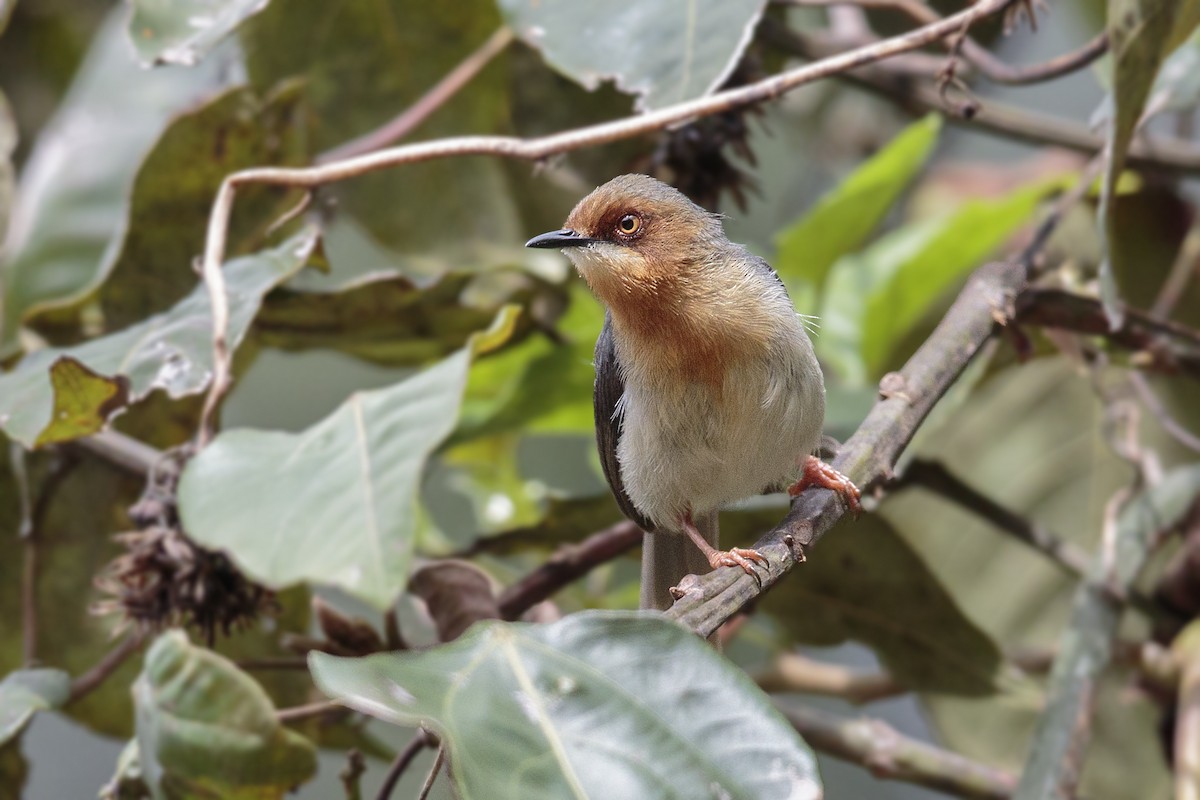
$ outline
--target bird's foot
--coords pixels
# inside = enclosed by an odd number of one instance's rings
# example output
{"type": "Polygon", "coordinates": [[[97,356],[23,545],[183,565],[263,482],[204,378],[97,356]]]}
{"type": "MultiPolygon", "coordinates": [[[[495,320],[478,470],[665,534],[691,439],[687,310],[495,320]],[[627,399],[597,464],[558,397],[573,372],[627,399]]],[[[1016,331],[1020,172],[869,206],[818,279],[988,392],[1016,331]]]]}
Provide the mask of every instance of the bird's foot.
{"type": "Polygon", "coordinates": [[[754,568],[754,563],[768,565],[768,559],[757,550],[742,548],[732,548],[727,551],[715,550],[707,554],[710,565],[714,569],[725,566],[738,566],[748,574],[757,577],[754,568]]]}
{"type": "Polygon", "coordinates": [[[849,478],[816,457],[810,455],[805,460],[801,477],[787,490],[790,496],[795,497],[807,488],[815,486],[831,490],[838,494],[856,518],[861,512],[860,491],[849,478]]]}

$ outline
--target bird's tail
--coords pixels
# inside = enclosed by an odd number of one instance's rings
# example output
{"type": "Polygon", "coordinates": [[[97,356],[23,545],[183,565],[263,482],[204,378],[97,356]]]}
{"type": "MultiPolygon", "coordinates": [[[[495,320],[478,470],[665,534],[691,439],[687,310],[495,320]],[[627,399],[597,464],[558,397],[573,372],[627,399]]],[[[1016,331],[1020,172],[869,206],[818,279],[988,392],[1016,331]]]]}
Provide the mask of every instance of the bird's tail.
{"type": "MultiPolygon", "coordinates": [[[[643,548],[640,608],[664,610],[670,607],[673,601],[670,591],[687,574],[705,574],[712,569],[704,555],[685,534],[661,529],[658,533],[644,533],[643,548]]],[[[694,518],[697,529],[712,546],[718,547],[718,513],[714,511],[694,518]]]]}

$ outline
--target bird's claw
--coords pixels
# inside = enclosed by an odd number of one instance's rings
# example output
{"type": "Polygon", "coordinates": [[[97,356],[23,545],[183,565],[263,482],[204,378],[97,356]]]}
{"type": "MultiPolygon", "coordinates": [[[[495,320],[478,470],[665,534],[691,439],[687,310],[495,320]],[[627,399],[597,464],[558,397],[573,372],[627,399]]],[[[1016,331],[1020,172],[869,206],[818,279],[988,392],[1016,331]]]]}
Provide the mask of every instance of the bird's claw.
{"type": "Polygon", "coordinates": [[[787,490],[790,496],[795,497],[805,489],[814,486],[829,489],[840,496],[856,519],[861,513],[860,491],[850,479],[831,466],[813,456],[808,456],[805,461],[801,478],[787,490]]]}
{"type": "Polygon", "coordinates": [[[743,548],[732,548],[727,551],[715,551],[709,557],[710,566],[714,569],[725,566],[735,566],[739,567],[761,584],[761,580],[754,568],[755,563],[768,566],[768,559],[762,554],[756,550],[743,548]]]}

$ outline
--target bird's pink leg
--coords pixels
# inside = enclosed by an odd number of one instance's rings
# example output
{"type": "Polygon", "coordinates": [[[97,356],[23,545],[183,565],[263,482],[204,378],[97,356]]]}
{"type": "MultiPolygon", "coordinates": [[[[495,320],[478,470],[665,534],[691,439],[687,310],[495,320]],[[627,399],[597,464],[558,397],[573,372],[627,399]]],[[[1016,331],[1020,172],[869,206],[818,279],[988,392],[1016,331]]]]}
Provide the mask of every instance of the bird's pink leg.
{"type": "Polygon", "coordinates": [[[748,574],[755,576],[752,561],[766,565],[769,560],[756,550],[743,548],[732,548],[727,551],[721,551],[712,546],[696,528],[689,510],[680,521],[684,531],[708,559],[711,567],[715,569],[722,566],[738,566],[748,574]]]}
{"type": "Polygon", "coordinates": [[[857,517],[861,510],[860,491],[849,478],[815,456],[808,455],[803,464],[803,471],[799,480],[788,489],[789,496],[795,497],[805,489],[814,486],[832,490],[841,497],[851,512],[857,517]]]}

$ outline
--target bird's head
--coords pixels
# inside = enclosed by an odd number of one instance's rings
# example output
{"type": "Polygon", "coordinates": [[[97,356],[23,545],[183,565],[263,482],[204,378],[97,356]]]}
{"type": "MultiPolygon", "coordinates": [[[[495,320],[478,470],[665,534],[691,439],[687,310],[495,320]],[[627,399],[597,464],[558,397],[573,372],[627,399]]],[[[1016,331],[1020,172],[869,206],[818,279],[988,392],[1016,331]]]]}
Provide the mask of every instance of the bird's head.
{"type": "Polygon", "coordinates": [[[531,248],[562,248],[599,297],[612,307],[665,292],[682,281],[693,280],[695,271],[706,267],[714,255],[730,245],[717,218],[695,204],[677,190],[647,175],[627,174],[607,182],[581,200],[567,218],[564,228],[534,237],[525,244],[531,248]]]}

